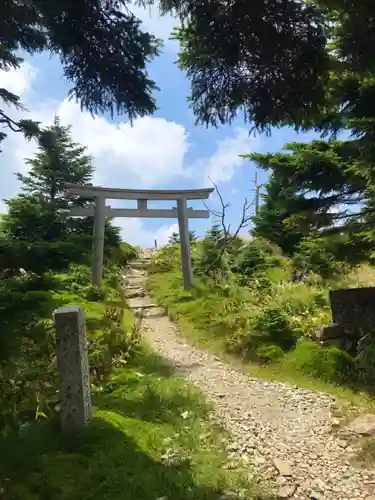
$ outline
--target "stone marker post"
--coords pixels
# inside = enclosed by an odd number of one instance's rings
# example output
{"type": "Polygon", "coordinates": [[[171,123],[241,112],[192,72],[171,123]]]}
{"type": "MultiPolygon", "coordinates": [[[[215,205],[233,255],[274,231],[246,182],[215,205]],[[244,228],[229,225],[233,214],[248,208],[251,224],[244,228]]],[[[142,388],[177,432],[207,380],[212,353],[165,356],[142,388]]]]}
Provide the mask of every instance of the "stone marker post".
{"type": "Polygon", "coordinates": [[[64,433],[74,432],[81,429],[88,424],[92,416],[89,370],[86,335],[84,316],[84,310],[78,306],[72,307],[63,307],[55,311],[54,316],[56,331],[56,339],[57,361],[60,380],[60,410],[61,426],[64,433]]]}

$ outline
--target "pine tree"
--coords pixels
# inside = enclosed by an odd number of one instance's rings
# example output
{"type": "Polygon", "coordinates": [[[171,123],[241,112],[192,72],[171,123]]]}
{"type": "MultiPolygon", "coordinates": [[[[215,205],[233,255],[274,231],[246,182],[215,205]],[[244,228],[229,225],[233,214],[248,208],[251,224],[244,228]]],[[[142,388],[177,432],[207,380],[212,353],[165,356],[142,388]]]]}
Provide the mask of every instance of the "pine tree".
{"type": "MultiPolygon", "coordinates": [[[[62,126],[57,116],[52,125],[46,129],[43,130],[39,141],[39,152],[32,158],[25,160],[30,169],[28,174],[17,174],[17,178],[22,182],[22,192],[27,195],[41,196],[46,203],[56,203],[60,206],[65,206],[66,183],[71,183],[84,185],[91,181],[94,169],[91,163],[91,158],[86,152],[86,147],[80,145],[74,142],[71,137],[71,127],[62,126]]],[[[81,204],[76,198],[75,203],[81,204]]]]}
{"type": "MultiPolygon", "coordinates": [[[[320,245],[341,259],[360,260],[370,252],[374,233],[372,222],[375,202],[373,184],[371,172],[372,166],[363,155],[357,141],[313,141],[309,143],[297,143],[287,144],[284,148],[285,152],[272,154],[251,154],[247,157],[255,162],[259,167],[270,172],[270,177],[259,213],[254,219],[253,235],[266,238],[274,242],[287,253],[292,254],[300,250],[301,244],[308,241],[319,239],[320,245]],[[327,238],[328,234],[336,237],[327,238]]],[[[318,249],[319,243],[308,244],[309,248],[318,249]]]]}
{"type": "Polygon", "coordinates": [[[225,246],[225,239],[224,234],[221,228],[218,224],[215,224],[207,231],[205,236],[201,243],[196,263],[196,267],[199,272],[206,273],[204,272],[226,271],[228,267],[225,251],[223,254],[222,252],[225,246]]]}
{"type": "MultiPolygon", "coordinates": [[[[175,244],[180,244],[180,237],[178,232],[173,232],[169,238],[168,243],[172,245],[175,244]]],[[[197,240],[197,235],[196,237],[195,231],[189,231],[189,240],[191,244],[197,240]]]]}
{"type": "MultiPolygon", "coordinates": [[[[25,267],[25,261],[31,270],[41,272],[46,269],[62,269],[73,262],[90,262],[93,226],[93,217],[71,218],[65,210],[70,206],[76,204],[81,205],[88,201],[77,198],[67,201],[65,197],[65,183],[86,184],[92,179],[93,169],[91,158],[86,152],[86,148],[74,142],[71,137],[70,128],[62,126],[57,117],[52,125],[42,130],[39,142],[39,151],[25,163],[31,168],[27,174],[16,174],[22,183],[21,194],[8,201],[8,213],[4,218],[2,227],[7,240],[0,250],[0,256],[5,261],[11,260],[8,254],[19,245],[19,267],[25,267]],[[26,258],[25,251],[31,256],[26,258]]],[[[105,246],[107,255],[120,246],[119,230],[111,225],[110,221],[106,221],[105,246]]]]}

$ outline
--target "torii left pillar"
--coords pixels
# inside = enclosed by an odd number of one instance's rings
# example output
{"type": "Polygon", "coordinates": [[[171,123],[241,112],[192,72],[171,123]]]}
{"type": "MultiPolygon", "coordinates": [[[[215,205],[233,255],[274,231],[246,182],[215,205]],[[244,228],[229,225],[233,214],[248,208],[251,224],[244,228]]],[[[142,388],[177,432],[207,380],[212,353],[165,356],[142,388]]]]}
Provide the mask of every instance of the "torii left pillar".
{"type": "Polygon", "coordinates": [[[94,220],[93,243],[92,283],[101,289],[103,277],[104,244],[105,226],[105,205],[106,199],[102,196],[98,197],[95,197],[95,211],[94,220]]]}
{"type": "Polygon", "coordinates": [[[193,275],[192,274],[192,270],[190,250],[189,233],[188,225],[187,204],[187,199],[178,199],[177,202],[178,219],[180,240],[181,253],[181,257],[183,276],[183,281],[184,289],[187,290],[191,287],[193,275]]]}

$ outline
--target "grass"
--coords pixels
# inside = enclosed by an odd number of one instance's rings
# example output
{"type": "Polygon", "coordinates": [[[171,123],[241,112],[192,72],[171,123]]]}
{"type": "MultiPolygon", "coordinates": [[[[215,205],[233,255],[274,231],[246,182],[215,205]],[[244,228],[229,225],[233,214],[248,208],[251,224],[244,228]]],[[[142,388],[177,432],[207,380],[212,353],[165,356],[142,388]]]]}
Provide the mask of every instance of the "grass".
{"type": "Polygon", "coordinates": [[[0,489],[3,493],[2,498],[9,500],[95,500],[99,499],[122,500],[217,500],[226,498],[225,492],[234,494],[231,498],[262,499],[270,498],[260,494],[251,474],[239,464],[229,465],[224,450],[226,434],[209,420],[209,410],[200,393],[174,376],[170,368],[144,346],[140,346],[127,368],[116,369],[111,378],[100,393],[94,396],[94,417],[92,423],[80,434],[69,439],[61,437],[57,420],[51,419],[25,427],[20,435],[6,438],[0,444],[0,489]]]}
{"type": "MultiPolygon", "coordinates": [[[[244,372],[262,379],[285,381],[298,386],[332,394],[345,406],[355,406],[360,412],[363,408],[375,412],[375,398],[364,390],[350,384],[334,383],[326,380],[315,371],[309,369],[308,360],[296,359],[296,351],[290,351],[280,360],[267,364],[252,363],[238,355],[228,352],[228,340],[231,325],[223,322],[222,317],[226,302],[222,297],[217,298],[210,312],[210,297],[199,291],[189,292],[184,291],[181,286],[181,278],[179,273],[174,271],[151,274],[148,283],[149,289],[159,303],[166,308],[171,319],[179,322],[187,338],[193,343],[210,350],[244,372]]],[[[298,353],[304,355],[309,349],[310,341],[304,341],[302,348],[298,353]]],[[[243,309],[247,315],[252,312],[244,301],[243,309]]],[[[364,277],[362,271],[362,282],[364,277]]],[[[282,297],[276,300],[281,301],[282,297]]]]}

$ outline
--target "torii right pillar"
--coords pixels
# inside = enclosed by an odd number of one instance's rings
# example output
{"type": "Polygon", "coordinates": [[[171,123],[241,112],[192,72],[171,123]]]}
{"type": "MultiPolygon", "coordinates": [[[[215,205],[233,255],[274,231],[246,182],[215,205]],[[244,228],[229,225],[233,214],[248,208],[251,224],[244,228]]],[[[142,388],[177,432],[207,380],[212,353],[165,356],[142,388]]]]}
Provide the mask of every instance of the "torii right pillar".
{"type": "Polygon", "coordinates": [[[181,253],[181,257],[183,277],[183,281],[184,289],[187,290],[191,287],[193,275],[192,274],[192,268],[190,251],[189,232],[188,222],[187,205],[187,200],[183,198],[177,200],[177,206],[178,218],[180,241],[181,253]]]}

